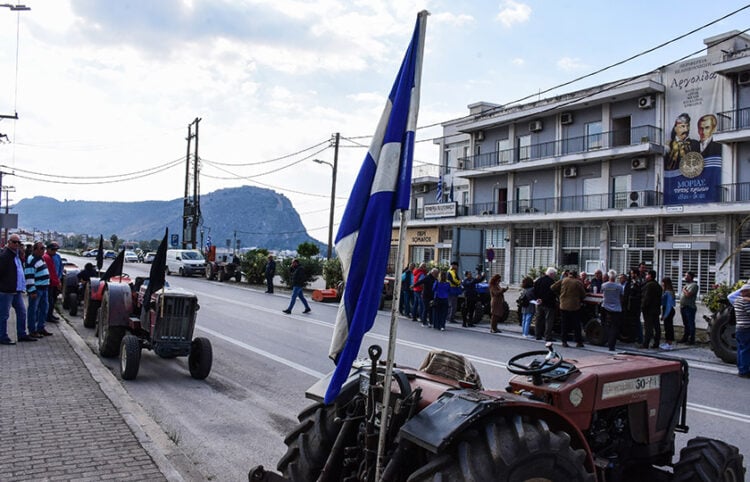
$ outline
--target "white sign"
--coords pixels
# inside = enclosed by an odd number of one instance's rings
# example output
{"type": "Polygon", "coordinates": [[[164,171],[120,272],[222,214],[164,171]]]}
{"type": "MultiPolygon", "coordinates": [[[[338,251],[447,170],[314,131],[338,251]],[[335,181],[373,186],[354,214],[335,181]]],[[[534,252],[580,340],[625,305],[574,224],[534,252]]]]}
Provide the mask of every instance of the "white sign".
{"type": "Polygon", "coordinates": [[[692,244],[688,242],[674,242],[676,243],[672,243],[672,248],[675,249],[690,249],[692,248],[692,244]]]}
{"type": "Polygon", "coordinates": [[[651,376],[634,378],[604,384],[602,391],[602,400],[628,395],[634,394],[650,390],[655,390],[660,388],[660,375],[653,375],[651,376]]]}
{"type": "Polygon", "coordinates": [[[426,205],[424,207],[424,219],[430,219],[446,217],[456,217],[457,213],[457,202],[448,202],[450,203],[445,203],[426,205]]]}
{"type": "Polygon", "coordinates": [[[667,206],[666,208],[666,212],[669,213],[678,213],[683,212],[683,206],[681,205],[677,205],[675,206],[667,206]]]}

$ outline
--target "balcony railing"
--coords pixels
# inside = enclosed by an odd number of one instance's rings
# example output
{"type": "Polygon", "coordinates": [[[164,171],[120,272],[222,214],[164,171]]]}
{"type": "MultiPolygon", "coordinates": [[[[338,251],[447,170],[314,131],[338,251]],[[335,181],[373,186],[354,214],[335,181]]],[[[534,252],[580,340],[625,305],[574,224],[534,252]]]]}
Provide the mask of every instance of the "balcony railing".
{"type": "MultiPolygon", "coordinates": [[[[510,201],[502,203],[488,202],[457,206],[457,216],[500,216],[515,215],[519,216],[537,214],[588,212],[644,208],[649,207],[663,207],[663,193],[656,191],[644,190],[586,195],[565,196],[558,198],[540,198],[510,201]]],[[[721,192],[720,203],[750,202],[750,182],[727,184],[719,186],[721,192]]],[[[411,219],[424,219],[423,209],[410,211],[411,219]]]]}
{"type": "Polygon", "coordinates": [[[614,147],[635,145],[646,142],[661,142],[661,129],[654,126],[647,125],[583,136],[523,146],[505,150],[490,152],[458,159],[463,162],[463,169],[483,169],[525,161],[529,161],[606,149],[614,147]]]}
{"type": "Polygon", "coordinates": [[[743,108],[730,111],[721,112],[717,114],[718,120],[717,132],[728,132],[750,128],[750,108],[743,108]]]}

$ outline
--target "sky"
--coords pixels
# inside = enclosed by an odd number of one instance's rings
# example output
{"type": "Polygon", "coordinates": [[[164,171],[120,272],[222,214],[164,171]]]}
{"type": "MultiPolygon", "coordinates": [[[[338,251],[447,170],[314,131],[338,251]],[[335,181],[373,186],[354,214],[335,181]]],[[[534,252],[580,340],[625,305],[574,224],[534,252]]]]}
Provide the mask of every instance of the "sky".
{"type": "Polygon", "coordinates": [[[17,12],[0,6],[0,115],[18,114],[18,120],[0,119],[0,133],[9,136],[0,146],[0,168],[10,204],[39,195],[65,200],[130,201],[178,199],[184,195],[188,125],[199,117],[200,190],[203,195],[222,188],[250,185],[272,189],[290,198],[311,236],[327,242],[332,167],[311,160],[333,162],[332,135],[340,132],[335,230],[406,49],[419,11],[428,10],[415,164],[438,165],[439,154],[433,140],[441,135],[440,123],[467,115],[467,106],[478,101],[507,104],[600,69],[674,39],[670,45],[544,96],[550,96],[644,73],[702,49],[704,39],[728,31],[750,29],[750,7],[690,35],[686,34],[745,6],[745,2],[728,0],[712,3],[684,0],[678,3],[634,0],[628,2],[540,0],[381,0],[25,0],[31,10],[17,12]]]}

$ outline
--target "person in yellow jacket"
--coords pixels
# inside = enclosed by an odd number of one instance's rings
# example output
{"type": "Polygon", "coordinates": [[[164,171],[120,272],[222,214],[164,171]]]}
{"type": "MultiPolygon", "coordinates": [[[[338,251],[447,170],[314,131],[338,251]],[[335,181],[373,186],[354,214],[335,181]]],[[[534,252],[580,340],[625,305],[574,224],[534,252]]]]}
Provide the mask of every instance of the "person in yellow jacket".
{"type": "Polygon", "coordinates": [[[451,323],[457,323],[455,317],[457,310],[458,298],[462,291],[461,286],[461,278],[458,272],[458,262],[453,261],[446,275],[446,279],[450,285],[448,300],[448,309],[446,319],[451,323]]]}

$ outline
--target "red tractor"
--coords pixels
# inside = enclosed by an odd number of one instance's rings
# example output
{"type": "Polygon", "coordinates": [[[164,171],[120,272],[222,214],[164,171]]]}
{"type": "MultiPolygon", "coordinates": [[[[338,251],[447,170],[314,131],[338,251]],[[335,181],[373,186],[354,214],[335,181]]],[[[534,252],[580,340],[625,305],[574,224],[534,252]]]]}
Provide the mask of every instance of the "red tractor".
{"type": "Polygon", "coordinates": [[[382,407],[384,367],[378,360],[382,350],[377,345],[369,348],[370,359],[357,362],[335,403],[328,405],[321,403],[329,380],[323,379],[306,392],[316,403],[299,414],[300,423],[285,439],[288,450],[277,465],[283,476],[255,466],[248,475],[252,481],[376,481],[379,438],[384,412],[389,414],[383,454],[380,465],[380,481],[550,481],[554,482],[697,481],[745,481],[743,457],[737,448],[722,441],[699,437],[690,440],[674,462],[676,433],[687,433],[686,419],[688,364],[682,359],[631,353],[619,353],[564,360],[549,342],[546,350],[523,353],[508,361],[508,369],[514,374],[505,390],[485,390],[475,369],[461,356],[445,352],[431,353],[419,369],[395,367],[388,411],[382,407]]]}

